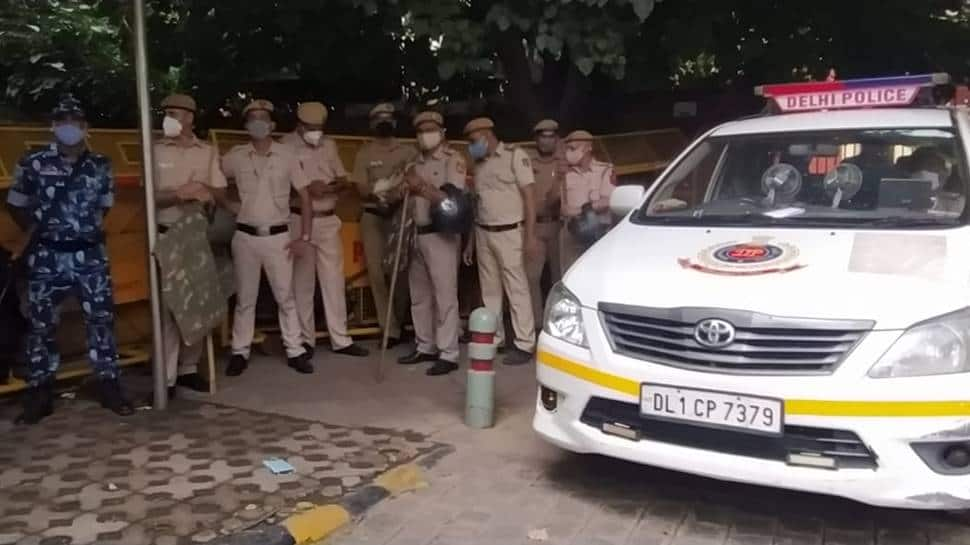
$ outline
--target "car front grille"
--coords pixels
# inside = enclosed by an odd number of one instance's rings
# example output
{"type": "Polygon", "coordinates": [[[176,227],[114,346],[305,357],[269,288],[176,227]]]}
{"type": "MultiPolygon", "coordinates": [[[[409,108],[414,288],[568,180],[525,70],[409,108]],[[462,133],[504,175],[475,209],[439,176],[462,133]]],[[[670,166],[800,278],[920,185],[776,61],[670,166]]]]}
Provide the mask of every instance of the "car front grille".
{"type": "Polygon", "coordinates": [[[615,352],[626,356],[662,364],[714,372],[765,374],[830,374],[873,326],[873,322],[857,320],[820,320],[777,317],[745,311],[701,308],[660,309],[603,303],[599,308],[604,328],[615,352]],[[736,328],[733,343],[721,348],[710,348],[699,343],[693,336],[698,323],[710,317],[726,321],[736,328]]]}
{"type": "Polygon", "coordinates": [[[592,397],[581,415],[581,422],[602,431],[604,424],[619,425],[636,433],[638,438],[704,450],[768,460],[787,461],[790,454],[835,459],[837,469],[876,469],[877,457],[856,434],[850,431],[786,425],[781,436],[764,436],[729,430],[715,429],[661,420],[643,418],[640,414],[638,405],[604,398],[592,397]]]}

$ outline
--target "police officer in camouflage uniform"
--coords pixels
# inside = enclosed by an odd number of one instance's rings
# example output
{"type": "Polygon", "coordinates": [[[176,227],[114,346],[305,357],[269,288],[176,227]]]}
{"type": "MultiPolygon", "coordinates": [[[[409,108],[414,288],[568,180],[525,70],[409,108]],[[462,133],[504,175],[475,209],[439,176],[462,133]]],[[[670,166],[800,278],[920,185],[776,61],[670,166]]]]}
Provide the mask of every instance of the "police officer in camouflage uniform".
{"type": "Polygon", "coordinates": [[[34,424],[53,412],[53,383],[60,361],[55,338],[60,305],[71,292],[78,296],[87,327],[88,354],[96,377],[102,406],[120,415],[131,415],[134,409],[124,397],[120,386],[114,325],[114,304],[108,258],[104,243],[103,219],[114,202],[114,182],[109,159],[88,150],[85,141],[87,125],[80,103],[72,97],[65,97],[53,111],[53,131],[56,141],[47,149],[25,155],[18,164],[7,200],[16,221],[23,229],[32,231],[34,243],[27,253],[29,308],[29,330],[27,348],[29,390],[24,399],[24,413],[17,418],[19,423],[34,424]]]}

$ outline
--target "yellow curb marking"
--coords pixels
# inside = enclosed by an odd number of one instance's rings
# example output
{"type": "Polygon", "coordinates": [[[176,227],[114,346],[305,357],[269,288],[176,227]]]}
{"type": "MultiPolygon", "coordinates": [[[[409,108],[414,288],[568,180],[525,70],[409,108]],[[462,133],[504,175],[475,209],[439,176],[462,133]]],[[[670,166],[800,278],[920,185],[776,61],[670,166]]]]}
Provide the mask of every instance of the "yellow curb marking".
{"type": "Polygon", "coordinates": [[[297,545],[300,545],[321,540],[325,538],[348,523],[351,518],[349,513],[342,507],[338,505],[323,505],[292,516],[285,520],[283,524],[294,539],[297,545]]]}
{"type": "Polygon", "coordinates": [[[375,479],[374,484],[383,488],[388,491],[389,495],[394,496],[398,495],[404,492],[427,488],[428,484],[425,480],[422,472],[420,468],[413,464],[406,464],[387,471],[375,479]]]}

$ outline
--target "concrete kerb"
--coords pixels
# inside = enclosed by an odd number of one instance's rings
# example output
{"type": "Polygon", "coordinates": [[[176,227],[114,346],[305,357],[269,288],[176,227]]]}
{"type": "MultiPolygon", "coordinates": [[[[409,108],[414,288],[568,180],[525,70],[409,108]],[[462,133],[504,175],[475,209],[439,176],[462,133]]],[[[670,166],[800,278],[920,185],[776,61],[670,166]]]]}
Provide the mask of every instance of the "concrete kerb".
{"type": "Polygon", "coordinates": [[[336,503],[316,506],[297,513],[277,524],[265,525],[215,539],[209,543],[215,545],[301,545],[321,541],[361,516],[372,507],[384,499],[409,491],[425,488],[429,485],[424,479],[423,470],[429,468],[446,455],[454,451],[454,447],[443,447],[412,463],[396,467],[377,477],[374,482],[339,499],[336,503]]]}

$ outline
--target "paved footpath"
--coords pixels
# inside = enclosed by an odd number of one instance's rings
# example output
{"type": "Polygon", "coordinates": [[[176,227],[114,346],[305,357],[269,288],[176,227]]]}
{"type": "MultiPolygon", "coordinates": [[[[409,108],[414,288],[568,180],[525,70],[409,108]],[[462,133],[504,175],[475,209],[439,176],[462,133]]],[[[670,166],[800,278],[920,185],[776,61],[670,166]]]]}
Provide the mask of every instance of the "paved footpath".
{"type": "Polygon", "coordinates": [[[470,430],[463,425],[464,372],[430,379],[420,367],[388,366],[386,380],[378,385],[372,375],[377,360],[340,357],[319,350],[315,375],[296,375],[277,357],[257,357],[243,377],[221,379],[219,395],[180,402],[167,414],[139,413],[120,434],[117,421],[95,407],[62,403],[51,425],[27,432],[0,425],[0,544],[19,541],[26,544],[78,543],[175,544],[211,537],[205,530],[240,523],[241,511],[250,505],[281,505],[306,493],[339,495],[351,491],[379,471],[445,444],[452,449],[427,470],[428,488],[382,501],[351,527],[328,539],[330,545],[524,545],[559,544],[594,545],[970,545],[970,527],[943,514],[875,509],[839,499],[717,482],[594,456],[571,455],[537,440],[530,427],[535,391],[534,368],[497,368],[497,426],[489,430],[470,430]],[[261,460],[275,453],[297,464],[296,484],[281,483],[261,474],[261,460]],[[398,446],[389,450],[381,445],[390,441],[398,446]]]}

